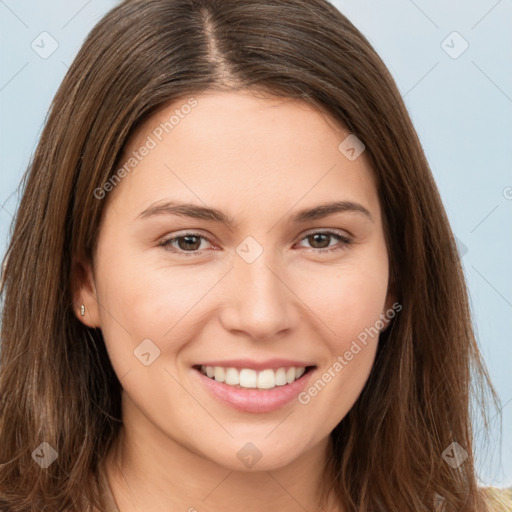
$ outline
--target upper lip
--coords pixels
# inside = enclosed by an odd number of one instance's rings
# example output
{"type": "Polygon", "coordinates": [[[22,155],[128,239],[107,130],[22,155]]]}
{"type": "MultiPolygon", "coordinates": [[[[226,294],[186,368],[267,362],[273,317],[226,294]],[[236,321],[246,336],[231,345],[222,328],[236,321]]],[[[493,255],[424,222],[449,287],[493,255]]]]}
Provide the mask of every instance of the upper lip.
{"type": "Polygon", "coordinates": [[[194,366],[207,366],[228,368],[247,369],[253,369],[259,371],[267,369],[277,369],[283,367],[304,367],[315,366],[313,363],[288,359],[271,359],[263,361],[257,361],[246,359],[233,359],[231,360],[225,360],[207,361],[199,363],[194,366]]]}

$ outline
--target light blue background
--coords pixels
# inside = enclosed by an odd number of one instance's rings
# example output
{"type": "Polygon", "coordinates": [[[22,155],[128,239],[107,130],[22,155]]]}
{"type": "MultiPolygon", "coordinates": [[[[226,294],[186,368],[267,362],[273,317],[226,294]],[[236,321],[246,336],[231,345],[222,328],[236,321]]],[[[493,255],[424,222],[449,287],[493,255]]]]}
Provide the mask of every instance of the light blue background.
{"type": "MultiPolygon", "coordinates": [[[[440,0],[394,0],[385,2],[358,0],[339,0],[333,2],[368,38],[389,68],[401,91],[421,140],[438,185],[454,231],[459,240],[469,287],[478,341],[503,405],[503,434],[501,447],[495,418],[491,445],[476,452],[483,485],[512,486],[512,364],[512,187],[512,152],[512,3],[508,0],[476,0],[444,2],[440,0]],[[440,44],[456,30],[470,46],[456,59],[451,58],[440,44]]],[[[19,199],[16,188],[36,146],[50,102],[85,37],[102,15],[118,2],[103,0],[55,0],[50,3],[31,0],[0,0],[0,141],[1,159],[0,182],[0,257],[4,255],[11,221],[19,199]],[[58,49],[44,60],[31,47],[31,42],[44,31],[48,32],[58,43],[58,49]]],[[[463,42],[452,35],[443,46],[450,45],[454,53],[462,48],[463,42]]]]}

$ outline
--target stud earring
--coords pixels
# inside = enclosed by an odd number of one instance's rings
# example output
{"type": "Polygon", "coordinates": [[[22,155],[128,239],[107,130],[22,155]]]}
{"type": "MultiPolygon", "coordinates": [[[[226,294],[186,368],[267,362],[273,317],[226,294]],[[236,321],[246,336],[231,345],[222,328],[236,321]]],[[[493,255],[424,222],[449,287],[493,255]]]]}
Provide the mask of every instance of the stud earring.
{"type": "Polygon", "coordinates": [[[85,315],[85,308],[84,304],[82,304],[80,309],[80,313],[83,318],[85,315]]]}

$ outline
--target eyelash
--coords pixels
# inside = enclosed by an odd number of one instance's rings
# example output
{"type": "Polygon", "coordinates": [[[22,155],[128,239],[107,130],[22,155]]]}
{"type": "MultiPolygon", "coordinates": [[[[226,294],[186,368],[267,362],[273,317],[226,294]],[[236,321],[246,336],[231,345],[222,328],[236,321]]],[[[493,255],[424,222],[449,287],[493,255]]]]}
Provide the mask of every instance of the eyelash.
{"type": "MultiPolygon", "coordinates": [[[[302,241],[313,235],[320,234],[326,235],[337,238],[344,244],[342,245],[329,248],[320,248],[322,249],[308,248],[312,251],[319,253],[325,253],[334,251],[343,250],[348,246],[352,244],[352,239],[335,231],[329,230],[323,230],[321,231],[317,231],[306,234],[301,240],[302,241]]],[[[182,235],[164,240],[159,245],[165,249],[178,254],[188,257],[198,256],[202,254],[202,251],[198,250],[194,251],[190,251],[176,250],[175,248],[171,248],[171,244],[182,238],[189,236],[197,237],[203,240],[210,241],[208,238],[199,233],[187,232],[182,235]]]]}

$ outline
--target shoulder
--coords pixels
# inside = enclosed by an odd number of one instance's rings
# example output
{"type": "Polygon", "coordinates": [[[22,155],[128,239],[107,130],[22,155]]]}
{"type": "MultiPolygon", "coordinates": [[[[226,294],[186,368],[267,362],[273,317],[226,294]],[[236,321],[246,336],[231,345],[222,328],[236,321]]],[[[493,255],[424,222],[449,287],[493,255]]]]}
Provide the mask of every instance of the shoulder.
{"type": "Polygon", "coordinates": [[[485,487],[480,489],[480,492],[491,512],[510,512],[512,509],[512,487],[507,488],[485,487]]]}

